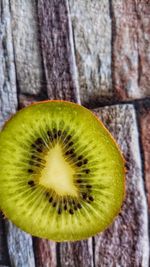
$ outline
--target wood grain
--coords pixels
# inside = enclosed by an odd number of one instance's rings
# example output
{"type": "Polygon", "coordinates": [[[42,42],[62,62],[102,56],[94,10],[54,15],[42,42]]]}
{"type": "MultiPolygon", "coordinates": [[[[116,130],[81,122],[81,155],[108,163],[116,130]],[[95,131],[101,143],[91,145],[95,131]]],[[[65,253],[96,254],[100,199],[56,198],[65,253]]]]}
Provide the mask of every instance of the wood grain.
{"type": "Polygon", "coordinates": [[[140,266],[145,267],[149,267],[149,251],[148,228],[148,223],[147,206],[142,175],[141,163],[141,159],[139,147],[139,138],[135,111],[133,105],[118,105],[96,109],[96,114],[100,117],[111,132],[120,146],[126,159],[127,174],[126,177],[126,197],[121,212],[114,222],[108,229],[95,238],[95,267],[107,266],[111,267],[118,266],[122,266],[127,267],[131,266],[138,267],[140,266]]]}
{"type": "MultiPolygon", "coordinates": [[[[16,73],[14,58],[14,54],[12,37],[11,20],[11,13],[9,3],[10,2],[6,0],[4,1],[2,0],[0,6],[0,27],[1,31],[0,36],[0,48],[1,46],[0,53],[0,128],[4,123],[10,116],[16,112],[17,107],[18,103],[17,98],[16,73]]],[[[6,220],[6,232],[3,227],[0,230],[1,245],[0,252],[0,265],[7,265],[9,262],[9,257],[12,266],[30,266],[34,267],[34,258],[32,246],[32,241],[31,236],[27,235],[20,230],[15,227],[12,223],[6,220]],[[10,255],[8,256],[5,242],[3,234],[6,234],[8,250],[10,255]],[[4,247],[6,251],[4,253],[4,247]]],[[[2,227],[2,223],[0,223],[0,227],[2,227]]]]}
{"type": "Polygon", "coordinates": [[[57,264],[56,247],[56,243],[52,241],[46,240],[47,239],[34,238],[33,240],[34,244],[35,258],[36,266],[41,267],[55,267],[59,266],[57,264]]]}
{"type": "Polygon", "coordinates": [[[77,62],[79,79],[81,100],[82,104],[93,104],[102,102],[106,97],[105,101],[113,96],[111,76],[111,22],[109,6],[109,0],[93,0],[95,1],[87,0],[70,0],[69,2],[73,28],[76,59],[77,62]]]}
{"type": "Polygon", "coordinates": [[[48,95],[50,99],[65,99],[79,102],[78,82],[77,79],[76,67],[74,58],[72,40],[72,34],[68,6],[68,2],[63,0],[58,1],[56,0],[48,1],[38,0],[38,11],[40,28],[41,36],[41,44],[43,59],[45,73],[47,84],[47,89],[48,95]]]}
{"type": "Polygon", "coordinates": [[[12,113],[15,113],[17,106],[16,84],[16,78],[14,61],[14,57],[12,41],[11,22],[11,16],[9,6],[9,1],[2,0],[0,6],[0,60],[0,128],[4,123],[4,121],[8,119],[12,113]]]}
{"type": "Polygon", "coordinates": [[[60,258],[61,266],[66,267],[82,267],[84,266],[89,267],[93,267],[93,252],[92,247],[93,247],[92,243],[92,239],[90,238],[91,239],[76,242],[67,242],[62,245],[60,245],[60,258]]]}
{"type": "Polygon", "coordinates": [[[141,137],[142,145],[144,160],[144,173],[146,184],[147,194],[149,213],[150,211],[150,99],[141,104],[140,102],[140,110],[139,117],[141,133],[141,137]]]}
{"type": "Polygon", "coordinates": [[[7,241],[8,245],[10,261],[11,262],[11,266],[15,266],[15,267],[19,266],[28,267],[34,267],[35,265],[34,255],[33,250],[32,239],[30,235],[22,231],[14,225],[9,221],[7,221],[6,224],[7,241]]]}
{"type": "Polygon", "coordinates": [[[116,0],[112,0],[111,5],[112,27],[112,71],[113,87],[115,95],[118,99],[133,99],[145,97],[150,95],[150,80],[149,73],[148,69],[150,68],[150,59],[149,55],[150,51],[150,21],[149,17],[150,11],[150,1],[136,1],[130,0],[126,1],[116,0]]]}
{"type": "Polygon", "coordinates": [[[11,22],[13,38],[14,53],[15,57],[16,73],[18,90],[23,94],[36,95],[40,92],[42,85],[45,85],[44,82],[42,64],[42,59],[39,40],[38,19],[37,15],[36,2],[35,0],[31,1],[27,0],[28,1],[20,0],[11,0],[10,2],[11,10],[12,22],[11,22]]]}
{"type": "Polygon", "coordinates": [[[7,267],[11,264],[10,263],[8,252],[6,237],[5,232],[5,224],[2,213],[0,213],[0,267],[2,263],[3,264],[8,266],[7,267]]]}

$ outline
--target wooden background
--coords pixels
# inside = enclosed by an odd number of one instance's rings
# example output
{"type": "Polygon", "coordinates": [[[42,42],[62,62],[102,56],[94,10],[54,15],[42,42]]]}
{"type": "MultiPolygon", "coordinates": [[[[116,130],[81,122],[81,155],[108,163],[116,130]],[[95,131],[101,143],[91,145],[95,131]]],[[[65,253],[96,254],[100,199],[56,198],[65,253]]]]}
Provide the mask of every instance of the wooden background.
{"type": "Polygon", "coordinates": [[[33,237],[23,232],[17,228],[9,221],[0,217],[0,267],[108,267],[149,267],[149,229],[148,216],[150,208],[150,0],[144,0],[25,0],[0,0],[0,127],[13,114],[19,109],[35,101],[50,99],[63,99],[77,102],[93,110],[102,120],[116,139],[122,150],[127,162],[127,190],[126,199],[121,212],[118,217],[108,230],[94,237],[84,241],[71,243],[58,243],[33,237]]]}

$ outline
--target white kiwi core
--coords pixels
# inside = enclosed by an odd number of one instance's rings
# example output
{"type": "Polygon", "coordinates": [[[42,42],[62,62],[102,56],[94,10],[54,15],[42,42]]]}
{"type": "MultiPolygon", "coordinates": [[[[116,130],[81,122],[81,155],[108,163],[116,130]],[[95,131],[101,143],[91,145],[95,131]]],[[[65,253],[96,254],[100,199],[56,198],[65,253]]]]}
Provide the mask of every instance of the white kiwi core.
{"type": "Polygon", "coordinates": [[[45,157],[46,162],[45,166],[42,171],[39,180],[39,184],[40,184],[47,188],[52,189],[59,195],[61,196],[68,195],[76,197],[78,196],[77,188],[74,183],[73,181],[73,177],[75,173],[75,171],[73,167],[66,161],[63,155],[62,149],[60,145],[60,144],[57,143],[48,153],[45,157]]]}

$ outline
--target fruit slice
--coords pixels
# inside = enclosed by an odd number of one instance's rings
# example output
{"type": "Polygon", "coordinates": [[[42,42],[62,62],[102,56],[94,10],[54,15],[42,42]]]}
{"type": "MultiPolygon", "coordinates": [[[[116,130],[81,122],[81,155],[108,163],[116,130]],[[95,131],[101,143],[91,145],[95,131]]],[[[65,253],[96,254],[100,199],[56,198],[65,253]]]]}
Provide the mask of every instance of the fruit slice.
{"type": "Polygon", "coordinates": [[[124,197],[124,179],[125,175],[124,162],[123,158],[115,142],[109,133],[103,125],[90,111],[83,107],[73,103],[62,101],[48,101],[37,103],[21,110],[7,122],[0,135],[0,205],[5,215],[14,222],[17,226],[33,235],[57,241],[74,240],[84,239],[97,233],[105,229],[113,220],[120,210],[124,197]]]}

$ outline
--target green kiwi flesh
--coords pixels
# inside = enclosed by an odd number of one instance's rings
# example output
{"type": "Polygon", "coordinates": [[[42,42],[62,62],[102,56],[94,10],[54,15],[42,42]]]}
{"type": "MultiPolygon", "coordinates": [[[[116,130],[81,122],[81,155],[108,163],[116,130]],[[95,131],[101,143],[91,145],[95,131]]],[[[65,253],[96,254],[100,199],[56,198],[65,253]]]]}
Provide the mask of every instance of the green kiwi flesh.
{"type": "Polygon", "coordinates": [[[119,213],[124,198],[125,184],[124,179],[125,175],[124,160],[114,140],[100,121],[87,109],[79,105],[70,102],[62,101],[47,101],[45,102],[39,102],[22,109],[7,122],[0,134],[0,205],[4,214],[19,227],[32,235],[57,241],[69,241],[85,239],[102,231],[111,224],[115,216],[119,213]]]}

